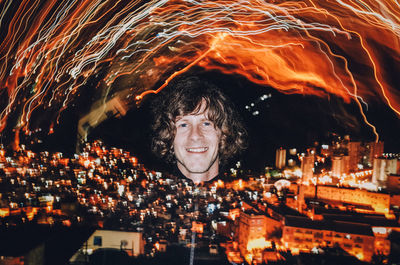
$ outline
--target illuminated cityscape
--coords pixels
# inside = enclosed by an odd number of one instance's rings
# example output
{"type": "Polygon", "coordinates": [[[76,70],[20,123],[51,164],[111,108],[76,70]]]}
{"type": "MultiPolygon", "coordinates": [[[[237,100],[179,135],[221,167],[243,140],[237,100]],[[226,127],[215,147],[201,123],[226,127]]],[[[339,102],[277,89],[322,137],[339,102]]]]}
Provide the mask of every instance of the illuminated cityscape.
{"type": "MultiPolygon", "coordinates": [[[[268,166],[263,174],[244,173],[239,162],[224,176],[203,186],[195,186],[190,180],[166,173],[147,169],[138,159],[122,149],[110,148],[98,140],[85,145],[82,152],[71,157],[64,157],[62,153],[32,152],[23,147],[18,151],[8,151],[3,148],[0,153],[0,168],[2,176],[0,184],[0,225],[3,230],[32,224],[55,227],[91,227],[93,234],[89,233],[73,256],[69,257],[69,264],[81,264],[100,248],[112,248],[125,251],[132,261],[142,258],[142,262],[159,259],[172,248],[180,247],[184,254],[190,248],[192,235],[196,237],[194,249],[198,259],[209,262],[244,264],[282,263],[289,264],[305,258],[305,254],[327,258],[331,252],[344,260],[355,260],[372,263],[378,260],[385,263],[397,261],[399,257],[394,251],[398,246],[400,194],[400,163],[396,155],[383,153],[383,142],[373,143],[352,142],[346,137],[328,145],[314,146],[301,153],[292,148],[287,153],[296,159],[280,169],[268,166]],[[357,146],[357,152],[349,157],[352,146],[357,146]],[[198,209],[194,207],[196,199],[199,204],[198,209]],[[351,168],[352,163],[358,166],[351,168]]],[[[5,256],[1,253],[2,264],[24,264],[23,260],[29,260],[27,253],[20,253],[20,257],[5,256]]],[[[282,154],[276,164],[282,166],[282,154]]],[[[276,154],[281,154],[284,149],[280,148],[276,154]]]]}

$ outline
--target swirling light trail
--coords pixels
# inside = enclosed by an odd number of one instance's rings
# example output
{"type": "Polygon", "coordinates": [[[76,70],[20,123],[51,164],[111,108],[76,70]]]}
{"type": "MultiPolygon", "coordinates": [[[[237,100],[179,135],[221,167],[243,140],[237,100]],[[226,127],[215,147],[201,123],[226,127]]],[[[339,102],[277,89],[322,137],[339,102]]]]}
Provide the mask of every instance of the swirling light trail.
{"type": "Polygon", "coordinates": [[[58,115],[76,100],[89,83],[99,91],[93,102],[99,99],[105,101],[118,93],[129,103],[140,101],[147,93],[157,93],[172,79],[195,65],[208,69],[216,69],[224,73],[242,75],[255,83],[271,86],[284,93],[298,93],[323,97],[333,94],[348,102],[356,101],[366,123],[370,125],[378,140],[378,134],[363,112],[363,105],[377,95],[395,112],[400,116],[399,94],[391,84],[390,73],[384,65],[384,56],[391,56],[393,62],[399,63],[400,7],[398,1],[367,1],[337,0],[333,1],[235,0],[198,1],[192,0],[126,1],[77,1],[23,0],[19,5],[11,0],[0,1],[0,65],[0,132],[9,127],[29,132],[32,115],[36,110],[58,115]],[[160,87],[154,87],[159,83],[165,83],[160,87]],[[16,123],[12,117],[18,117],[16,123]]]}

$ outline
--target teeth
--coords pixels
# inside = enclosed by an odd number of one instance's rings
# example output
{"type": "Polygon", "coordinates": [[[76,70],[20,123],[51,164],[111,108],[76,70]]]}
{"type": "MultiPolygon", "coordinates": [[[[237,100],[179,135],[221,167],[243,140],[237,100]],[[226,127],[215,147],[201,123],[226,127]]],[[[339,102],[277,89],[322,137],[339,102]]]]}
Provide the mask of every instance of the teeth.
{"type": "Polygon", "coordinates": [[[198,151],[198,153],[207,151],[209,149],[206,147],[202,147],[204,148],[187,148],[188,153],[189,152],[193,152],[197,153],[198,151]]]}

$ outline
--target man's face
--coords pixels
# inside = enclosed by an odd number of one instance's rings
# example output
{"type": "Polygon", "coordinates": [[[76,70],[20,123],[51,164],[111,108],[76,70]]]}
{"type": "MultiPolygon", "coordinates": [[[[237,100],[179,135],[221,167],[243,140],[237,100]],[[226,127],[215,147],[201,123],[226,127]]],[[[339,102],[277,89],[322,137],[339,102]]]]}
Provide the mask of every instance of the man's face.
{"type": "Polygon", "coordinates": [[[207,181],[215,177],[218,173],[219,165],[218,149],[221,135],[221,131],[215,127],[213,122],[208,119],[208,110],[205,110],[205,102],[202,101],[199,112],[195,114],[190,114],[183,116],[177,117],[175,123],[176,129],[176,133],[173,144],[174,151],[177,161],[177,165],[182,174],[196,183],[207,181]]]}

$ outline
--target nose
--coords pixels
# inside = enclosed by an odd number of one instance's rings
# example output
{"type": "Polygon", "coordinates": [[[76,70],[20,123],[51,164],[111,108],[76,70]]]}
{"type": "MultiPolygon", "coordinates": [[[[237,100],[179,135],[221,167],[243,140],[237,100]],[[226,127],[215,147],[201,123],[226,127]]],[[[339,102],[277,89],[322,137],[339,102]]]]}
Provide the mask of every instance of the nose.
{"type": "Polygon", "coordinates": [[[198,140],[203,137],[203,134],[201,130],[200,126],[196,125],[197,126],[192,126],[191,130],[190,131],[190,136],[189,134],[190,139],[194,141],[198,140]]]}

